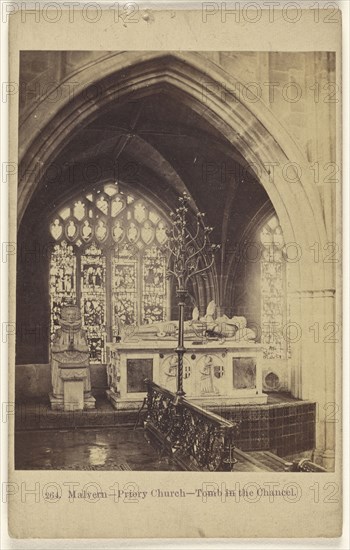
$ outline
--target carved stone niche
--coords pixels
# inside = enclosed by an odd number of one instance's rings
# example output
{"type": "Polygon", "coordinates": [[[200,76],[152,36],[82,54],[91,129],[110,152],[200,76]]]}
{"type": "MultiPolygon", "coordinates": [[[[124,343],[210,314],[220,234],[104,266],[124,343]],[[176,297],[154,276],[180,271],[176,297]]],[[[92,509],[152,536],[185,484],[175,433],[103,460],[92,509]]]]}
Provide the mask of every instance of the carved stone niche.
{"type": "Polygon", "coordinates": [[[95,400],[91,393],[90,367],[89,364],[89,350],[85,332],[81,327],[80,309],[75,305],[64,305],[61,312],[60,327],[55,334],[51,349],[51,366],[52,392],[49,396],[52,410],[76,411],[95,408],[95,400]]]}

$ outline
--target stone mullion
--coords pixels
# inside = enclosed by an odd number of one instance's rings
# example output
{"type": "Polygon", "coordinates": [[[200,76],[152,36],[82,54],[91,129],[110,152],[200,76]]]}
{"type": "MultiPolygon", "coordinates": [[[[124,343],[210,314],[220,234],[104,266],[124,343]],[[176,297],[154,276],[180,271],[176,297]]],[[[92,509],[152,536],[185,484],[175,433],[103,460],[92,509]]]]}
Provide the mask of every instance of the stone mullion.
{"type": "MultiPolygon", "coordinates": [[[[82,250],[78,248],[75,252],[76,258],[76,300],[80,310],[82,305],[81,302],[81,262],[82,250]]],[[[82,315],[83,317],[83,313],[82,311],[82,315]]]]}
{"type": "Polygon", "coordinates": [[[113,315],[112,292],[113,279],[112,274],[112,260],[114,251],[111,246],[107,246],[103,251],[105,255],[106,261],[105,282],[106,304],[106,310],[105,308],[106,316],[106,335],[108,341],[112,341],[113,331],[113,315]]]}

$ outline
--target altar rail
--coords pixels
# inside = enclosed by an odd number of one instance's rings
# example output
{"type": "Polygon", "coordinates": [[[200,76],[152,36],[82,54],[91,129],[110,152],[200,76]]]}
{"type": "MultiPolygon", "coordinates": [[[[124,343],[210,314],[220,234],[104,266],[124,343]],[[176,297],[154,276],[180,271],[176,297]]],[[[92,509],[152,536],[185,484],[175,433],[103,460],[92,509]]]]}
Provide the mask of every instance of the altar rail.
{"type": "Polygon", "coordinates": [[[231,471],[236,461],[233,457],[235,435],[238,424],[226,420],[212,412],[205,410],[201,407],[190,402],[184,398],[179,398],[172,392],[146,379],[147,391],[146,402],[147,406],[147,414],[144,427],[147,433],[156,438],[158,444],[172,455],[172,459],[180,465],[183,469],[197,471],[231,471]]]}

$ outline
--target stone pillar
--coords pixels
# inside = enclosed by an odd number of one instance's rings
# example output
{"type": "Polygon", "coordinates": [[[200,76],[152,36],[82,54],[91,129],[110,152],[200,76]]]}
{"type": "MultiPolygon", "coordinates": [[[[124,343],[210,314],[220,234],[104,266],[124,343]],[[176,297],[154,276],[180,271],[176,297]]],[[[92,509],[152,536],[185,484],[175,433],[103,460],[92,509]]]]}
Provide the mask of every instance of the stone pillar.
{"type": "Polygon", "coordinates": [[[336,345],[340,338],[340,329],[335,321],[334,301],[335,289],[324,289],[322,290],[307,290],[295,292],[290,296],[290,308],[295,316],[291,315],[292,323],[300,323],[300,341],[292,345],[292,355],[289,363],[292,369],[291,382],[291,389],[293,396],[306,400],[315,401],[317,405],[316,430],[316,444],[314,460],[330,470],[334,469],[335,447],[335,424],[340,421],[340,405],[337,401],[335,382],[336,376],[336,345]]]}
{"type": "MultiPolygon", "coordinates": [[[[288,348],[287,351],[287,361],[290,384],[290,390],[292,395],[297,398],[302,398],[302,349],[301,338],[296,341],[287,343],[288,348]]],[[[300,295],[296,292],[288,293],[287,302],[287,307],[288,311],[287,316],[287,324],[292,323],[297,323],[300,327],[301,311],[300,295]]]]}
{"type": "Polygon", "coordinates": [[[324,353],[325,377],[325,404],[323,413],[324,421],[324,443],[322,451],[322,465],[329,470],[334,470],[335,458],[336,426],[341,420],[340,416],[341,414],[341,394],[336,389],[336,380],[337,376],[336,369],[336,353],[337,345],[340,341],[340,327],[336,321],[335,308],[335,290],[327,290],[322,292],[322,296],[324,303],[324,318],[325,322],[323,327],[324,353]]]}

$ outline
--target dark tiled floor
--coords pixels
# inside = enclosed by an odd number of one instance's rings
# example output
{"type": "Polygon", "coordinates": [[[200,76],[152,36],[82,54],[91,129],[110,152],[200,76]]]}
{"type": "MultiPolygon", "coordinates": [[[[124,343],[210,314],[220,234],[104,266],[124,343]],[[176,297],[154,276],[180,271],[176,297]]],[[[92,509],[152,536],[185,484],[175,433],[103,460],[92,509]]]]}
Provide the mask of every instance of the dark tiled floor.
{"type": "Polygon", "coordinates": [[[160,458],[158,452],[148,444],[144,437],[143,429],[134,430],[129,428],[81,429],[77,430],[45,430],[16,433],[15,444],[16,469],[61,469],[84,470],[122,470],[129,469],[139,471],[145,470],[150,471],[164,471],[178,469],[166,458],[160,458]]]}
{"type": "MultiPolygon", "coordinates": [[[[137,417],[137,411],[115,411],[105,397],[96,399],[96,409],[78,412],[51,411],[48,401],[39,400],[16,404],[16,469],[65,469],[88,470],[92,469],[111,470],[127,469],[136,470],[175,470],[179,468],[164,457],[160,458],[158,452],[146,442],[142,428],[133,430],[137,417]]],[[[247,460],[240,458],[235,471],[256,471],[269,469],[264,456],[259,458],[260,463],[254,463],[248,460],[249,453],[271,450],[280,457],[314,448],[315,404],[294,399],[284,394],[269,394],[267,405],[253,406],[234,406],[229,409],[215,411],[228,419],[239,423],[239,428],[236,438],[236,445],[243,451],[248,452],[247,460]]],[[[143,413],[139,419],[141,426],[143,413]]]]}
{"type": "MultiPolygon", "coordinates": [[[[17,432],[15,444],[16,469],[23,470],[98,470],[171,471],[179,470],[179,467],[166,457],[162,456],[145,440],[143,428],[135,430],[126,427],[122,428],[85,429],[73,430],[45,430],[25,432],[17,432]]],[[[281,466],[271,459],[267,460],[263,453],[259,452],[252,453],[234,452],[237,462],[234,467],[234,472],[245,472],[282,471],[281,466]]]]}

